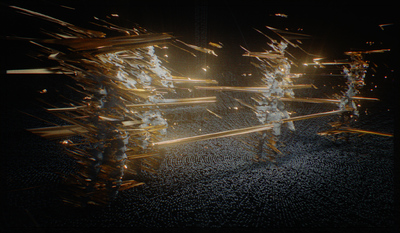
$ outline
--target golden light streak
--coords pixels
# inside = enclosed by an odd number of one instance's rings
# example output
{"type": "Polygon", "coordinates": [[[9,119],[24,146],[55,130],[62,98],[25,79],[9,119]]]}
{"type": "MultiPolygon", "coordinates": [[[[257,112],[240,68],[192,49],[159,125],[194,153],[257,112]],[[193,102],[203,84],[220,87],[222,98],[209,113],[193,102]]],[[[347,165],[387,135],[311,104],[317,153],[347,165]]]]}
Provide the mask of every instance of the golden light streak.
{"type": "Polygon", "coordinates": [[[290,118],[282,119],[282,122],[286,122],[302,120],[310,119],[315,118],[327,116],[331,115],[340,114],[349,111],[353,110],[349,108],[350,109],[344,110],[337,110],[326,112],[312,114],[300,116],[298,116],[290,118]]]}
{"type": "Polygon", "coordinates": [[[285,56],[283,54],[272,51],[268,51],[270,52],[248,52],[242,55],[242,56],[253,57],[263,58],[274,59],[278,58],[283,59],[285,56]]]}
{"type": "MultiPolygon", "coordinates": [[[[214,133],[195,136],[165,141],[153,143],[153,146],[163,147],[164,146],[174,145],[193,142],[208,140],[213,139],[241,135],[255,132],[259,132],[267,130],[271,130],[274,126],[271,124],[265,124],[267,125],[262,125],[244,128],[225,131],[214,133]]],[[[337,110],[333,111],[313,114],[295,117],[281,120],[284,124],[286,122],[302,120],[314,118],[327,116],[342,113],[348,110],[337,110]]]]}
{"type": "Polygon", "coordinates": [[[167,101],[165,102],[156,103],[146,104],[135,104],[127,105],[125,106],[129,108],[142,107],[160,106],[179,105],[185,105],[198,104],[215,103],[216,101],[216,97],[200,97],[198,98],[176,99],[167,99],[167,101]]]}
{"type": "Polygon", "coordinates": [[[170,81],[174,81],[176,83],[206,83],[217,84],[219,83],[215,80],[203,79],[185,78],[187,77],[171,76],[174,78],[168,80],[170,81]]]}
{"type": "Polygon", "coordinates": [[[72,136],[77,134],[88,133],[89,131],[82,127],[74,125],[69,125],[65,126],[58,126],[46,127],[30,129],[27,130],[42,137],[49,138],[56,138],[72,136]]]}
{"type": "MultiPolygon", "coordinates": [[[[271,88],[269,87],[243,87],[223,86],[196,86],[193,88],[198,89],[209,90],[228,91],[232,91],[251,92],[263,92],[263,90],[268,90],[271,88]]],[[[284,85],[280,86],[281,88],[286,89],[294,89],[313,88],[311,87],[315,88],[317,87],[311,84],[298,84],[296,85],[284,85]]]]}
{"type": "Polygon", "coordinates": [[[350,99],[357,100],[366,100],[377,101],[381,101],[377,98],[363,97],[353,97],[350,99]]]}
{"type": "Polygon", "coordinates": [[[184,42],[177,39],[176,40],[176,41],[181,43],[188,47],[192,48],[193,49],[204,53],[209,54],[216,56],[218,56],[213,50],[205,48],[190,44],[184,42]]]}
{"type": "Polygon", "coordinates": [[[220,44],[215,43],[213,42],[209,42],[209,46],[210,44],[212,46],[220,49],[224,47],[220,44]]]}
{"type": "Polygon", "coordinates": [[[214,112],[208,109],[206,109],[207,111],[219,118],[222,119],[222,117],[214,112]]]}
{"type": "Polygon", "coordinates": [[[184,105],[201,104],[214,103],[217,101],[215,100],[200,100],[198,101],[194,101],[176,102],[164,103],[146,104],[138,104],[126,105],[127,108],[132,108],[145,107],[162,106],[179,105],[184,105]]]}
{"type": "Polygon", "coordinates": [[[65,72],[48,68],[38,68],[34,69],[24,69],[8,70],[7,69],[6,74],[74,74],[74,72],[68,71],[65,72]]]}
{"type": "Polygon", "coordinates": [[[293,102],[297,102],[314,103],[340,103],[340,100],[334,99],[329,99],[311,98],[291,98],[283,97],[279,99],[283,101],[293,102]]]}
{"type": "Polygon", "coordinates": [[[210,96],[206,97],[202,97],[188,98],[172,99],[165,99],[164,98],[163,103],[170,103],[175,102],[173,103],[180,102],[189,102],[194,101],[211,100],[216,100],[216,96],[210,96]]]}
{"type": "Polygon", "coordinates": [[[370,134],[382,136],[393,137],[393,134],[377,132],[375,131],[371,131],[358,129],[352,128],[341,128],[347,131],[353,132],[355,133],[370,134]]]}
{"type": "Polygon", "coordinates": [[[323,136],[328,135],[332,135],[344,133],[355,133],[366,134],[370,134],[382,136],[393,137],[394,135],[389,133],[385,133],[373,131],[357,129],[353,128],[345,127],[342,128],[329,130],[322,132],[320,132],[317,134],[323,136]]]}
{"type": "Polygon", "coordinates": [[[308,63],[304,63],[302,64],[306,66],[313,65],[319,66],[330,65],[342,65],[351,64],[351,62],[339,62],[333,61],[335,62],[320,62],[308,63]]]}
{"type": "Polygon", "coordinates": [[[250,105],[239,99],[235,98],[234,99],[242,105],[249,108],[253,110],[257,110],[254,106],[250,105]]]}
{"type": "Polygon", "coordinates": [[[349,51],[345,52],[346,55],[359,54],[363,54],[378,53],[388,52],[391,50],[389,49],[379,49],[377,50],[358,51],[349,51]]]}
{"type": "Polygon", "coordinates": [[[134,187],[139,186],[144,184],[146,183],[136,181],[134,180],[130,180],[128,181],[123,181],[118,190],[121,191],[133,188],[134,187]]]}
{"type": "Polygon", "coordinates": [[[135,154],[135,152],[128,151],[126,152],[127,156],[128,161],[129,160],[136,159],[145,158],[152,157],[156,155],[158,155],[158,153],[154,153],[140,154],[135,154]]]}
{"type": "Polygon", "coordinates": [[[76,106],[74,107],[57,108],[53,108],[47,109],[47,111],[54,112],[60,112],[71,111],[75,111],[86,107],[88,106],[76,106]]]}
{"type": "Polygon", "coordinates": [[[231,130],[208,134],[201,135],[183,138],[165,141],[153,143],[154,146],[162,147],[163,146],[174,145],[193,142],[225,137],[234,136],[256,132],[268,130],[272,129],[274,127],[271,125],[259,125],[261,126],[247,127],[249,128],[237,129],[231,130]]]}
{"type": "MultiPolygon", "coordinates": [[[[193,98],[173,99],[164,99],[163,102],[147,104],[130,104],[126,105],[126,107],[131,108],[143,107],[162,106],[178,105],[182,105],[189,104],[187,105],[194,104],[195,104],[216,103],[216,98],[217,97],[213,96],[211,97],[201,97],[193,98]]],[[[55,108],[46,109],[48,110],[46,111],[55,112],[76,111],[83,108],[85,108],[88,106],[74,106],[76,107],[55,108]]]]}

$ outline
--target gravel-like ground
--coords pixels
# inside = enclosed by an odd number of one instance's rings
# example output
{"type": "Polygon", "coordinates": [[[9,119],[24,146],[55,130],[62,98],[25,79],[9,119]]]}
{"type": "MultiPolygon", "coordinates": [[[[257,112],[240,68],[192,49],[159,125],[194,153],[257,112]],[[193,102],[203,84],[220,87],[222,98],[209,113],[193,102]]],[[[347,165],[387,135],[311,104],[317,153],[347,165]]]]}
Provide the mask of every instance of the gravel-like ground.
{"type": "MultiPolygon", "coordinates": [[[[3,153],[3,171],[5,175],[5,204],[3,214],[4,226],[10,229],[21,227],[170,227],[246,227],[286,229],[332,228],[347,229],[362,228],[391,230],[395,225],[394,208],[393,138],[370,135],[352,137],[350,141],[333,142],[317,135],[333,117],[329,117],[296,122],[297,132],[283,131],[279,148],[284,156],[279,157],[276,164],[252,161],[254,155],[242,141],[253,143],[258,134],[211,140],[169,147],[158,174],[147,177],[147,184],[121,193],[108,207],[78,210],[63,206],[57,195],[61,182],[60,174],[65,174],[73,171],[73,163],[56,144],[31,134],[21,129],[32,127],[36,120],[12,111],[6,117],[10,122],[5,129],[3,153]],[[20,123],[12,123],[12,118],[20,123]]],[[[225,113],[220,113],[224,119],[205,114],[206,119],[198,117],[195,121],[182,121],[169,130],[169,139],[230,129],[258,124],[250,112],[231,110],[225,113]]],[[[368,128],[393,133],[393,113],[377,109],[375,113],[362,117],[366,127],[374,123],[368,128]]],[[[297,112],[298,114],[326,110],[323,106],[297,112]]],[[[206,111],[201,107],[196,108],[200,115],[206,111]]],[[[189,111],[186,107],[174,111],[189,111]]]]}

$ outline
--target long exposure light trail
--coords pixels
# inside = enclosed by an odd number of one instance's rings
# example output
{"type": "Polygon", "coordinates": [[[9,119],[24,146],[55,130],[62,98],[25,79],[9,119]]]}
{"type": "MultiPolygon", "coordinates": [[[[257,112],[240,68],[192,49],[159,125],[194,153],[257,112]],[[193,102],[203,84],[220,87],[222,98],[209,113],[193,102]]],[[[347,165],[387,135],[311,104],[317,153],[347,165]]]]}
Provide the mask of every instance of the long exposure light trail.
{"type": "MultiPolygon", "coordinates": [[[[184,105],[199,104],[216,103],[216,99],[215,95],[210,97],[200,97],[194,98],[174,99],[166,99],[162,100],[162,102],[155,103],[139,104],[127,104],[126,107],[129,108],[149,107],[158,106],[184,105]]],[[[83,106],[79,106],[60,108],[51,108],[47,109],[47,111],[52,112],[76,111],[88,107],[81,105],[83,106]]]]}
{"type": "MultiPolygon", "coordinates": [[[[208,140],[218,138],[228,137],[252,133],[256,132],[260,132],[273,129],[274,128],[273,124],[265,124],[267,125],[262,125],[250,127],[219,132],[189,137],[164,141],[153,143],[154,146],[162,147],[167,146],[180,144],[201,141],[208,140]]],[[[336,110],[327,112],[311,114],[307,115],[284,119],[280,120],[284,123],[293,121],[304,120],[314,118],[327,116],[331,115],[340,114],[348,110],[336,110]]]]}
{"type": "Polygon", "coordinates": [[[250,127],[241,129],[237,129],[225,131],[214,133],[207,134],[190,137],[183,138],[165,141],[153,143],[154,146],[162,147],[163,146],[174,145],[200,141],[226,137],[239,135],[262,131],[269,130],[273,128],[273,125],[268,124],[270,125],[263,125],[250,127]]]}
{"type": "Polygon", "coordinates": [[[288,122],[302,120],[310,119],[314,118],[327,116],[331,115],[340,114],[349,111],[351,111],[351,109],[346,109],[348,110],[337,110],[325,112],[312,114],[300,116],[291,117],[291,118],[282,119],[282,122],[288,122]]]}
{"type": "Polygon", "coordinates": [[[22,69],[8,70],[7,69],[6,74],[74,74],[74,72],[69,71],[63,72],[58,70],[54,70],[50,68],[38,68],[34,69],[22,69]]]}
{"type": "MultiPolygon", "coordinates": [[[[254,133],[259,132],[262,136],[257,139],[251,135],[249,143],[239,140],[257,150],[255,161],[265,161],[276,162],[275,156],[282,153],[277,143],[282,133],[281,128],[284,123],[288,130],[295,131],[294,121],[304,120],[340,114],[339,121],[329,124],[334,128],[318,135],[333,135],[336,140],[338,134],[370,134],[392,137],[392,134],[351,128],[350,124],[359,116],[357,109],[359,100],[377,101],[380,99],[357,96],[361,88],[366,85],[364,81],[369,62],[363,59],[363,54],[382,53],[391,50],[383,49],[344,52],[351,58],[344,60],[323,61],[321,56],[310,54],[300,47],[302,43],[299,39],[306,39],[311,36],[266,26],[276,37],[271,37],[256,29],[260,33],[269,39],[270,50],[252,52],[242,47],[246,52],[242,55],[255,61],[250,63],[260,71],[256,73],[244,70],[236,74],[251,78],[255,86],[215,86],[217,80],[184,77],[180,71],[163,66],[163,61],[174,67],[174,62],[166,59],[175,53],[168,54],[163,50],[164,59],[158,56],[156,51],[175,47],[196,57],[198,52],[218,56],[212,49],[186,43],[167,33],[150,32],[138,25],[130,28],[123,28],[96,17],[91,23],[105,32],[82,28],[58,19],[36,12],[16,6],[9,6],[15,11],[44,21],[56,28],[52,30],[43,29],[43,33],[51,38],[33,38],[13,36],[5,36],[10,39],[28,42],[39,49],[37,59],[46,58],[52,62],[56,62],[59,66],[33,69],[7,70],[6,74],[66,75],[73,79],[77,87],[66,86],[83,96],[77,101],[72,97],[69,103],[57,106],[61,102],[53,103],[51,99],[47,111],[64,123],[55,123],[43,120],[52,127],[33,128],[27,130],[48,139],[58,140],[61,146],[65,147],[65,152],[77,162],[78,168],[76,172],[67,176],[65,180],[69,187],[68,193],[63,194],[63,201],[75,206],[100,205],[106,204],[113,200],[119,192],[142,184],[141,179],[142,171],[153,173],[159,168],[165,152],[162,147],[254,133]],[[298,78],[307,73],[290,73],[290,69],[297,59],[287,49],[289,45],[313,57],[312,63],[302,63],[306,66],[311,65],[322,68],[329,65],[343,67],[343,73],[329,75],[347,77],[347,90],[340,96],[320,98],[295,97],[295,89],[318,88],[312,84],[294,84],[291,78],[298,78]],[[211,127],[216,124],[224,124],[232,126],[230,130],[220,131],[216,126],[213,133],[160,141],[167,134],[169,117],[173,117],[174,126],[184,118],[196,127],[207,119],[202,112],[195,118],[189,116],[197,114],[197,110],[189,107],[179,108],[173,106],[202,105],[207,112],[223,120],[210,123],[211,127]],[[253,111],[237,111],[231,116],[216,114],[223,110],[218,104],[211,112],[207,104],[218,102],[216,96],[174,99],[180,97],[195,97],[193,89],[199,92],[212,91],[247,92],[246,94],[233,93],[228,97],[253,111]],[[339,105],[336,110],[292,117],[284,102],[297,102],[339,105]],[[254,119],[258,119],[258,125],[238,129],[230,123],[230,117],[246,116],[247,125],[254,125],[247,112],[255,114],[254,119]],[[125,173],[133,175],[135,180],[126,180],[125,173]],[[175,110],[185,109],[184,114],[176,114],[175,110]],[[174,84],[191,87],[185,89],[174,84]],[[201,116],[202,122],[196,122],[201,116]],[[263,153],[266,145],[267,152],[263,153]]],[[[49,82],[49,87],[45,86],[35,91],[41,94],[51,93],[52,87],[49,82]]],[[[215,75],[210,63],[196,67],[215,75]]],[[[193,68],[183,56],[177,58],[189,69],[193,68]]],[[[223,48],[223,44],[210,42],[207,44],[218,49],[223,48]]],[[[120,17],[114,12],[111,17],[120,17]]],[[[229,106],[231,101],[227,102],[222,105],[229,106]]],[[[242,110],[235,105],[234,110],[242,110]]],[[[288,15],[276,14],[283,17],[288,15]]]]}
{"type": "Polygon", "coordinates": [[[344,133],[351,133],[368,134],[378,135],[380,136],[393,137],[394,135],[389,133],[385,133],[373,131],[357,129],[348,127],[341,127],[343,128],[328,131],[317,133],[322,136],[339,134],[344,133]]]}
{"type": "Polygon", "coordinates": [[[281,101],[292,102],[297,102],[314,103],[331,103],[335,104],[340,103],[340,100],[334,99],[330,99],[312,98],[301,98],[295,97],[297,98],[291,98],[284,97],[280,98],[281,101]]]}
{"type": "MultiPolygon", "coordinates": [[[[196,89],[204,90],[208,90],[227,91],[231,91],[250,92],[262,92],[265,90],[269,90],[272,88],[267,86],[265,87],[243,87],[223,86],[195,86],[196,89]]],[[[315,89],[315,86],[311,84],[299,84],[295,85],[281,85],[280,88],[285,89],[297,89],[310,88],[314,87],[315,89]]]]}

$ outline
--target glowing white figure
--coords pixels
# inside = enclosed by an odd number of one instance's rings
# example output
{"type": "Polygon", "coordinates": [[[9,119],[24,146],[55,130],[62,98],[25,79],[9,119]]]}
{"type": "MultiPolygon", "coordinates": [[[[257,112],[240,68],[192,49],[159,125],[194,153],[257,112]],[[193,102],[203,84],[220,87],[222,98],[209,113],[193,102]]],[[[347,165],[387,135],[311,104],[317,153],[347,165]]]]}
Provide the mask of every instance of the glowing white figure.
{"type": "Polygon", "coordinates": [[[343,71],[347,79],[346,83],[348,87],[344,95],[340,100],[339,107],[342,111],[349,107],[353,109],[353,115],[358,117],[359,113],[357,109],[357,106],[353,99],[360,91],[359,91],[365,84],[364,80],[366,75],[367,70],[369,66],[367,62],[363,60],[362,53],[351,53],[351,58],[352,62],[351,62],[349,67],[344,66],[343,71]]]}
{"type": "MultiPolygon", "coordinates": [[[[287,110],[285,110],[283,102],[279,99],[285,96],[294,96],[293,90],[289,88],[282,88],[293,84],[290,79],[290,67],[291,69],[290,61],[284,56],[285,50],[288,44],[282,40],[280,43],[274,41],[268,45],[274,50],[266,53],[275,55],[271,56],[264,56],[265,63],[260,66],[263,73],[261,80],[268,89],[267,89],[261,93],[261,99],[257,100],[258,106],[255,106],[256,110],[256,114],[260,122],[264,124],[272,123],[274,125],[273,132],[275,136],[281,135],[281,120],[289,117],[287,110]],[[274,64],[273,66],[269,64],[274,64]]],[[[290,130],[295,130],[293,122],[288,122],[287,125],[290,130]]]]}

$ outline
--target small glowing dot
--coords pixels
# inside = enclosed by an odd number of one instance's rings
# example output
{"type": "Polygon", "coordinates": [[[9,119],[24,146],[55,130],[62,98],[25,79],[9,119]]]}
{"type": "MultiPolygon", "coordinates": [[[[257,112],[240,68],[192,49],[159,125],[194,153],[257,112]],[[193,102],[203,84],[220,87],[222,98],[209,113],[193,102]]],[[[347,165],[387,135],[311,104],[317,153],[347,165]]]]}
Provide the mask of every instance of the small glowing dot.
{"type": "Polygon", "coordinates": [[[61,143],[64,145],[68,145],[69,144],[73,142],[70,140],[63,140],[61,143]]]}

